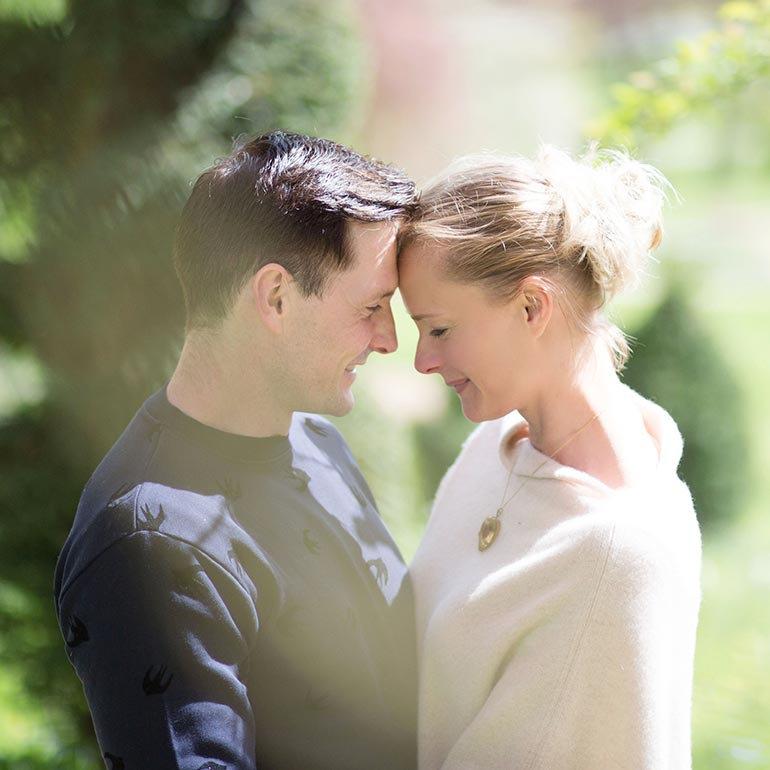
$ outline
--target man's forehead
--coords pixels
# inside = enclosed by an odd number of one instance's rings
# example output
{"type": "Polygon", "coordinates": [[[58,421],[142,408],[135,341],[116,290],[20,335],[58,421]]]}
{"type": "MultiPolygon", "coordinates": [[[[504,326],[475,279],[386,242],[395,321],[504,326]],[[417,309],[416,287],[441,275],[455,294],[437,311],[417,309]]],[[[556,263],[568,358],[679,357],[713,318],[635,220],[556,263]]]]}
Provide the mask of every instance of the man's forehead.
{"type": "Polygon", "coordinates": [[[367,271],[376,270],[387,272],[396,271],[396,242],[397,226],[395,222],[387,222],[367,223],[355,222],[350,225],[348,233],[348,245],[353,255],[355,264],[364,267],[367,271]]]}
{"type": "Polygon", "coordinates": [[[394,221],[372,222],[349,221],[347,228],[347,234],[348,240],[351,245],[362,244],[370,244],[378,243],[385,247],[395,243],[398,227],[398,223],[394,221]]]}

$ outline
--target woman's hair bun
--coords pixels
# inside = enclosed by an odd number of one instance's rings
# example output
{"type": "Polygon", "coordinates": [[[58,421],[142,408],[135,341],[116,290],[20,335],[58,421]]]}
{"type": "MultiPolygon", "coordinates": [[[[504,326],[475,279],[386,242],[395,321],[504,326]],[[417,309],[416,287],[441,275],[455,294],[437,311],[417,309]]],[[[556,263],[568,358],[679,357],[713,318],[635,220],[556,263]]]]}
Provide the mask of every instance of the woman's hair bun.
{"type": "Polygon", "coordinates": [[[638,282],[652,250],[660,243],[662,236],[662,209],[668,192],[673,190],[663,175],[653,167],[633,159],[627,153],[615,150],[600,151],[593,147],[578,160],[551,146],[542,146],[536,161],[538,171],[563,201],[563,236],[556,246],[563,261],[576,261],[579,267],[588,267],[595,282],[606,300],[638,282]]]}

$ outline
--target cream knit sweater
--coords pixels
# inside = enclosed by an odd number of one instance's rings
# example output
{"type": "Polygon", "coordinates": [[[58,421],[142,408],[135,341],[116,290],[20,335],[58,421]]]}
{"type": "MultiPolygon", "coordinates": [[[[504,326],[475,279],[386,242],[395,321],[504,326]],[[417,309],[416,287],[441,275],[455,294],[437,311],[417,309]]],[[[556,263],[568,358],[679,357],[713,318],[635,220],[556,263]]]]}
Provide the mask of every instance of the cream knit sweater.
{"type": "Polygon", "coordinates": [[[690,734],[691,693],[696,624],[700,597],[700,536],[689,492],[676,473],[683,445],[675,423],[663,409],[637,396],[647,428],[659,446],[659,466],[643,485],[614,491],[588,475],[547,459],[525,439],[510,447],[508,440],[522,422],[518,413],[478,426],[440,485],[431,517],[411,568],[416,593],[419,660],[419,769],[428,770],[686,770],[691,767],[690,734]],[[528,479],[502,515],[500,536],[486,552],[477,551],[477,532],[484,518],[497,510],[512,462],[514,467],[508,495],[528,479]]]}

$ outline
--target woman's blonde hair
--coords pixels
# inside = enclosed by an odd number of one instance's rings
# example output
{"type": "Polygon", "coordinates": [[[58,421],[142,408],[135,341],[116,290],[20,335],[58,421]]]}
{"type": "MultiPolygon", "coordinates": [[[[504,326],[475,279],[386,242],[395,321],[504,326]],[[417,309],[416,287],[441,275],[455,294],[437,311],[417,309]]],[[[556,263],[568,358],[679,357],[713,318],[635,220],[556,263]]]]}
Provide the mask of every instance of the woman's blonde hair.
{"type": "Polygon", "coordinates": [[[649,256],[662,238],[662,207],[670,185],[657,170],[618,151],[599,152],[594,148],[577,160],[560,150],[545,145],[534,161],[515,156],[479,155],[459,159],[423,190],[415,216],[400,231],[400,249],[413,242],[429,240],[444,247],[444,268],[449,279],[482,286],[494,298],[504,302],[515,296],[526,279],[537,276],[546,281],[565,303],[566,309],[584,330],[604,336],[620,370],[629,356],[628,342],[622,332],[599,312],[608,301],[637,282],[649,256]]]}

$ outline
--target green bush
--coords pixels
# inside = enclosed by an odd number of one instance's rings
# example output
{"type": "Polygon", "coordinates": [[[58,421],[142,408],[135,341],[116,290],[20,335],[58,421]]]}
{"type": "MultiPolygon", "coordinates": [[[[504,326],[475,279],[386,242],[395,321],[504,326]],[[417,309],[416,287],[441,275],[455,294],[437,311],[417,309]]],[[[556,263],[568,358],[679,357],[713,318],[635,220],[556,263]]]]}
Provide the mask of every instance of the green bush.
{"type": "Polygon", "coordinates": [[[741,391],[727,363],[687,300],[685,289],[681,282],[675,282],[651,317],[635,333],[634,352],[623,375],[627,385],[667,409],[677,423],[684,439],[684,451],[679,473],[690,487],[701,526],[707,530],[741,512],[748,483],[747,430],[741,391]]]}

